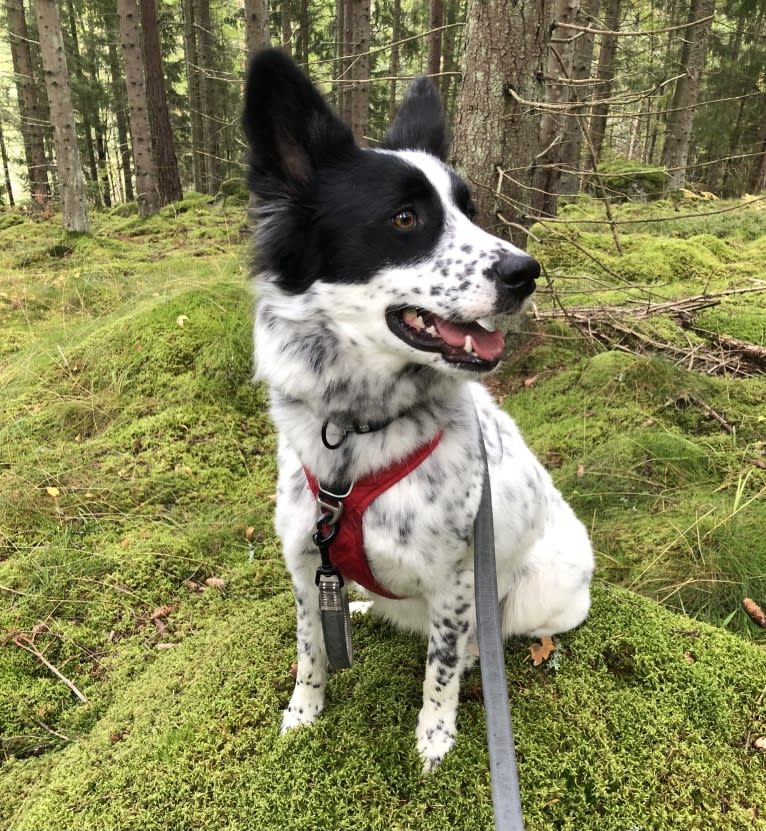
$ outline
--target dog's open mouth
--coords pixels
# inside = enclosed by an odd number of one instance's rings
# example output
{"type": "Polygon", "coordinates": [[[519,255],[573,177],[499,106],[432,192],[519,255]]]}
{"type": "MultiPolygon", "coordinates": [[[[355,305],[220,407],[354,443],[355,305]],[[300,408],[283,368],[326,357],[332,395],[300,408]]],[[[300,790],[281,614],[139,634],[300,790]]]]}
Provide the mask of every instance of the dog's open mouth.
{"type": "Polygon", "coordinates": [[[488,330],[476,322],[449,321],[423,309],[414,307],[389,310],[386,315],[387,324],[392,332],[411,347],[424,351],[440,353],[445,361],[478,371],[486,371],[492,369],[499,362],[504,346],[504,338],[501,332],[488,330]]]}

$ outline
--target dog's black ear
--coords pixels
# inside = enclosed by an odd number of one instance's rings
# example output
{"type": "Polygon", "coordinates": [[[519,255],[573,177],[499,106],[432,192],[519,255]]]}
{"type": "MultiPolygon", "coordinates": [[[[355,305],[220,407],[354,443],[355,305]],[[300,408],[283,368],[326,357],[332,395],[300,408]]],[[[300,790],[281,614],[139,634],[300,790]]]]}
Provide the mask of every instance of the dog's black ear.
{"type": "Polygon", "coordinates": [[[445,161],[447,153],[447,138],[443,106],[437,89],[429,78],[422,76],[413,81],[406,93],[398,113],[383,141],[382,146],[389,149],[408,149],[423,150],[445,161]]]}
{"type": "Polygon", "coordinates": [[[251,148],[251,183],[257,193],[259,180],[269,181],[269,191],[278,181],[290,189],[305,185],[323,162],[354,151],[356,147],[351,130],[335,116],[317,89],[288,56],[276,49],[266,49],[255,54],[250,63],[247,75],[244,110],[242,120],[244,131],[251,148]]]}

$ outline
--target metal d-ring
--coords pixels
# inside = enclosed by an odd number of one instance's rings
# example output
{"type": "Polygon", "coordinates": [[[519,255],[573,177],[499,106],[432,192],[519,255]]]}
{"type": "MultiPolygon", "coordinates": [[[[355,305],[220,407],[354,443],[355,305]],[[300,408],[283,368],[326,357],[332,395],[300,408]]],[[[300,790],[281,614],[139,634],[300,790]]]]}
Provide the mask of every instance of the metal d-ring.
{"type": "Polygon", "coordinates": [[[334,450],[340,447],[348,436],[349,430],[343,430],[341,437],[337,443],[331,443],[328,439],[327,434],[327,430],[330,423],[327,419],[323,424],[321,430],[321,437],[323,445],[330,450],[334,450]]]}

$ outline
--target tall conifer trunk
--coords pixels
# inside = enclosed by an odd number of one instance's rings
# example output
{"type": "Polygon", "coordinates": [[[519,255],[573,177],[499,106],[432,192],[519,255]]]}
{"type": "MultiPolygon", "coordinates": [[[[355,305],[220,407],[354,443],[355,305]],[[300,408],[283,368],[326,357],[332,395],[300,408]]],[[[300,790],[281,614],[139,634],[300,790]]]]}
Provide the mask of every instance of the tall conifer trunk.
{"type": "Polygon", "coordinates": [[[59,11],[55,0],[36,0],[36,7],[41,54],[52,121],[64,226],[67,231],[89,233],[91,228],[88,212],[84,179],[78,145],[59,11]]]}

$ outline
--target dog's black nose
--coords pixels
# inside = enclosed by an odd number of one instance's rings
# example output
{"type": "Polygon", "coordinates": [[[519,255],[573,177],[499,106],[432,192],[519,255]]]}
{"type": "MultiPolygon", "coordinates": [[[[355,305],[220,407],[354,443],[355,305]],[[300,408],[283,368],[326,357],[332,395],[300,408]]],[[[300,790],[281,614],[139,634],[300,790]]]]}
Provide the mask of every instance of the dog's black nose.
{"type": "Polygon", "coordinates": [[[508,290],[521,293],[525,296],[534,291],[534,281],[540,276],[540,266],[537,260],[523,252],[502,254],[491,268],[497,278],[508,290]]]}

